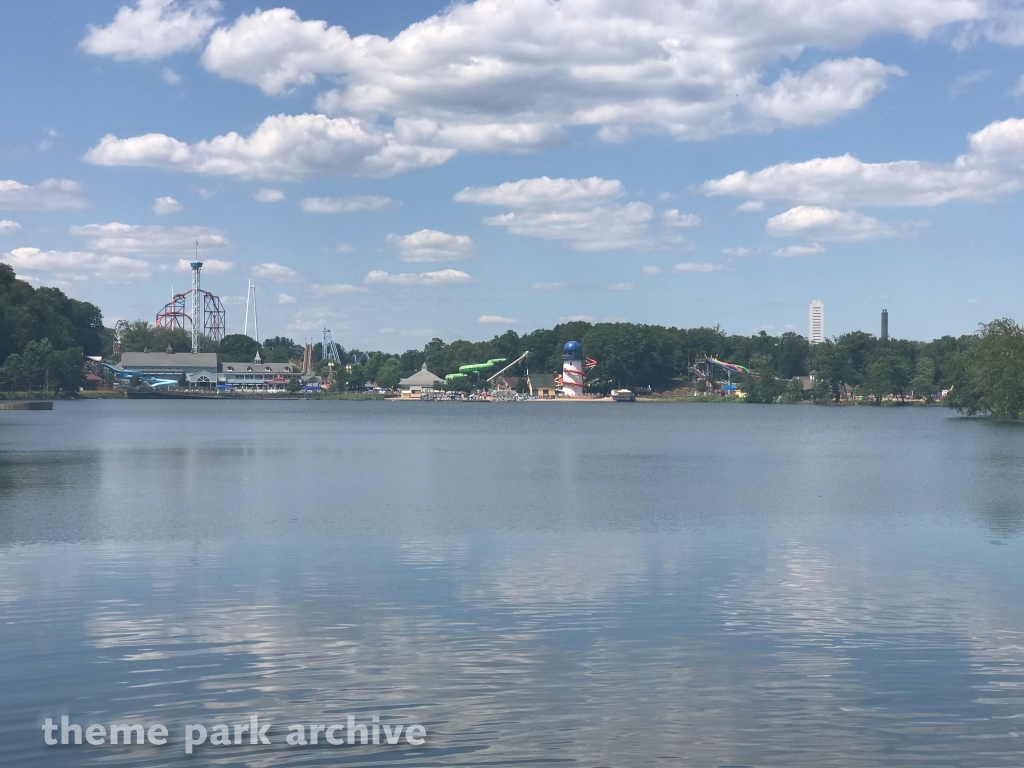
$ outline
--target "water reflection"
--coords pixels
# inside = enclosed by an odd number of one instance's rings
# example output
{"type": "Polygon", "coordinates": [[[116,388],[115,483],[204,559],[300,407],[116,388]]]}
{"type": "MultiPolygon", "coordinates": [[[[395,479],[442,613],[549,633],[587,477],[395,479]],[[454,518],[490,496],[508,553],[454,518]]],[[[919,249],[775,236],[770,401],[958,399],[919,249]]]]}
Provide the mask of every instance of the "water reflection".
{"type": "Polygon", "coordinates": [[[21,451],[1,433],[0,676],[0,763],[23,765],[385,765],[716,765],[1020,765],[1024,752],[1017,733],[1024,676],[1024,619],[1019,528],[1006,526],[996,547],[987,508],[1020,497],[1018,433],[950,425],[934,411],[918,411],[895,423],[876,410],[694,408],[597,411],[583,419],[574,405],[541,410],[346,408],[266,412],[263,425],[221,419],[210,440],[156,447],[150,442],[172,416],[159,409],[116,426],[117,410],[68,413],[71,445],[24,433],[21,451]],[[185,758],[180,735],[184,722],[244,722],[253,711],[274,722],[279,743],[289,722],[342,722],[346,714],[428,726],[427,747],[231,750],[185,758]],[[166,722],[174,739],[168,748],[44,749],[39,722],[70,713],[83,722],[166,722]],[[562,457],[566,429],[583,438],[578,451],[562,457]],[[124,439],[110,447],[94,436],[116,434],[124,439]],[[420,463],[411,444],[430,447],[420,463]],[[339,427],[323,440],[322,423],[339,427]]]}

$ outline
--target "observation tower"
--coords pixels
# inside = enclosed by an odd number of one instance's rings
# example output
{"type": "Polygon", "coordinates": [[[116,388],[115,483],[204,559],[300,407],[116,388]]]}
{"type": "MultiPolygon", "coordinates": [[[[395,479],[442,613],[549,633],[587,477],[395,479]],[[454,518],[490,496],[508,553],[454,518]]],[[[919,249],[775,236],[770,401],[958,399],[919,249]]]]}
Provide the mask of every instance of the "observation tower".
{"type": "Polygon", "coordinates": [[[585,372],[585,360],[580,342],[570,341],[564,345],[562,357],[563,361],[562,382],[562,395],[566,397],[578,397],[583,395],[585,372]]]}

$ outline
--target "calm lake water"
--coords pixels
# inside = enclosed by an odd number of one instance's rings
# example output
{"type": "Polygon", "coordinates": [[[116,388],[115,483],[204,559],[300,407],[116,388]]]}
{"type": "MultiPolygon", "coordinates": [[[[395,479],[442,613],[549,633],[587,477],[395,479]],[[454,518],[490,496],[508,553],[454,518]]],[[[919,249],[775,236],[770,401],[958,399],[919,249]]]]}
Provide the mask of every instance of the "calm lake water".
{"type": "Polygon", "coordinates": [[[20,765],[704,766],[1020,766],[1024,753],[1024,428],[956,418],[942,409],[668,404],[101,401],[56,404],[54,412],[0,412],[0,765],[20,765]],[[287,724],[344,722],[350,713],[361,722],[422,723],[429,732],[424,746],[284,746],[287,724]],[[66,714],[76,723],[165,723],[171,731],[168,746],[44,747],[41,723],[66,714]],[[246,723],[251,713],[271,722],[272,747],[202,747],[184,755],[183,724],[246,723]]]}

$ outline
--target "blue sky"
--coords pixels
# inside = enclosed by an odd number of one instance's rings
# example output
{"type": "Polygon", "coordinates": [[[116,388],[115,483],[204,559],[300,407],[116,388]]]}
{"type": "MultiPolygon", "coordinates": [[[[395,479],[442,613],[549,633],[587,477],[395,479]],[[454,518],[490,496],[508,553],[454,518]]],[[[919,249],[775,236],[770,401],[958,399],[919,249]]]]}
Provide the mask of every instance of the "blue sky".
{"type": "Polygon", "coordinates": [[[226,299],[229,332],[241,332],[247,279],[257,280],[261,334],[315,339],[326,325],[344,346],[396,350],[422,346],[430,337],[482,339],[511,328],[523,332],[577,317],[689,326],[718,324],[731,333],[807,331],[807,304],[824,300],[828,336],[859,328],[877,332],[879,310],[888,308],[893,336],[924,339],[968,332],[996,316],[1019,316],[1022,279],[1020,189],[1024,182],[1024,14],[1012,4],[974,0],[861,0],[856,3],[791,0],[617,3],[600,0],[509,0],[455,4],[413,1],[302,3],[265,11],[247,3],[145,1],[134,3],[0,2],[0,86],[6,119],[0,122],[0,258],[36,284],[52,284],[102,307],[106,320],[150,318],[190,278],[180,265],[199,239],[204,287],[226,299]]]}

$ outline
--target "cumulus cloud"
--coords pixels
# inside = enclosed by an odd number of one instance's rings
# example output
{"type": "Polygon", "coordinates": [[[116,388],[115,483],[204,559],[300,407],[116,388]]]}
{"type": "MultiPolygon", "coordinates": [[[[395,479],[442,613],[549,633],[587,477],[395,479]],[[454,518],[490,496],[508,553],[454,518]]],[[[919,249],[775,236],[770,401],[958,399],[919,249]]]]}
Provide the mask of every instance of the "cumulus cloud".
{"type": "MultiPolygon", "coordinates": [[[[234,262],[215,259],[203,258],[201,260],[203,265],[202,270],[205,273],[210,273],[215,274],[227,272],[234,268],[234,262]]],[[[191,272],[191,259],[179,259],[175,267],[175,271],[187,273],[191,272]]]]}
{"type": "Polygon", "coordinates": [[[531,289],[536,290],[555,290],[561,288],[563,284],[560,282],[536,282],[531,285],[531,289]]]}
{"type": "Polygon", "coordinates": [[[277,299],[277,305],[285,305],[297,303],[295,297],[285,293],[279,293],[277,299]]]}
{"type": "Polygon", "coordinates": [[[382,283],[406,286],[422,286],[433,287],[457,284],[463,284],[472,282],[471,276],[464,272],[452,269],[417,273],[404,273],[392,275],[385,271],[370,271],[363,281],[367,283],[382,283]]]}
{"type": "Polygon", "coordinates": [[[618,291],[630,291],[634,289],[634,284],[626,282],[610,284],[608,287],[609,290],[618,291]]]}
{"type": "Polygon", "coordinates": [[[724,265],[716,263],[706,262],[684,262],[676,264],[671,271],[678,273],[705,273],[724,270],[724,265]]]}
{"type": "Polygon", "coordinates": [[[736,211],[739,212],[749,213],[760,212],[764,207],[764,202],[759,200],[750,200],[752,201],[747,201],[737,206],[736,211]]]}
{"type": "Polygon", "coordinates": [[[360,286],[356,286],[348,284],[339,283],[335,284],[315,284],[310,287],[310,292],[319,295],[335,295],[346,294],[367,293],[367,288],[360,286]]]}
{"type": "Polygon", "coordinates": [[[17,222],[10,220],[0,220],[0,235],[10,235],[22,231],[22,226],[17,222]]]}
{"type": "Polygon", "coordinates": [[[700,217],[694,214],[682,214],[676,209],[672,209],[665,211],[662,215],[662,222],[664,226],[671,227],[687,228],[699,225],[701,221],[700,217]]]}
{"type": "Polygon", "coordinates": [[[872,59],[855,58],[851,59],[822,62],[801,75],[786,71],[771,85],[752,97],[750,108],[754,114],[792,125],[817,125],[830,121],[837,115],[860,108],[886,87],[889,76],[902,76],[906,73],[899,67],[884,65],[872,59]]]}
{"type": "Polygon", "coordinates": [[[753,255],[761,251],[757,248],[737,247],[731,248],[723,248],[722,253],[729,256],[744,257],[753,255]]]}
{"type": "Polygon", "coordinates": [[[60,281],[69,281],[97,279],[113,283],[127,283],[149,278],[152,274],[152,268],[147,262],[129,257],[72,251],[45,251],[32,247],[14,249],[0,256],[0,261],[11,265],[19,275],[30,271],[48,273],[51,278],[60,281]]]}
{"type": "Polygon", "coordinates": [[[793,245],[777,249],[771,253],[773,256],[786,258],[791,257],[798,257],[822,253],[826,250],[820,244],[814,243],[807,245],[793,245]]]}
{"type": "Polygon", "coordinates": [[[392,200],[388,197],[368,195],[349,196],[332,198],[327,197],[323,198],[311,197],[303,199],[300,204],[303,210],[307,212],[324,214],[347,213],[371,210],[379,210],[392,205],[392,200]]]}
{"type": "Polygon", "coordinates": [[[699,189],[706,195],[730,195],[761,200],[787,200],[800,204],[850,207],[867,206],[932,206],[955,200],[986,200],[1017,191],[1024,186],[1024,119],[1014,119],[993,122],[969,137],[969,151],[948,164],[908,160],[879,163],[866,163],[849,155],[774,165],[756,172],[741,171],[719,179],[704,182],[699,189]]]}
{"type": "Polygon", "coordinates": [[[83,51],[94,55],[111,57],[118,61],[159,59],[174,53],[191,49],[198,45],[218,21],[216,13],[220,6],[218,0],[195,0],[186,4],[180,4],[174,0],[138,0],[136,7],[123,6],[118,10],[112,22],[105,27],[89,26],[87,35],[79,44],[83,51]]]}
{"type": "Polygon", "coordinates": [[[154,214],[161,216],[176,213],[184,210],[184,206],[175,199],[168,196],[164,196],[156,199],[152,207],[154,214]]]}
{"type": "Polygon", "coordinates": [[[661,268],[656,266],[645,266],[642,270],[643,273],[647,275],[657,275],[661,273],[661,268]]]}
{"type": "Polygon", "coordinates": [[[59,180],[50,178],[35,186],[25,185],[13,180],[0,180],[0,209],[41,210],[75,209],[86,207],[87,203],[81,193],[82,187],[78,182],[64,179],[59,180]]]}
{"type": "Polygon", "coordinates": [[[649,204],[638,202],[620,204],[615,200],[626,193],[620,181],[594,177],[583,179],[552,179],[547,176],[505,183],[489,188],[465,188],[454,196],[455,201],[512,208],[510,212],[486,218],[484,222],[490,225],[504,227],[513,234],[563,242],[572,250],[595,251],[629,248],[640,249],[653,247],[655,241],[646,233],[655,213],[649,204]]]}
{"type": "Polygon", "coordinates": [[[282,115],[269,116],[246,138],[235,132],[191,144],[157,132],[123,139],[109,133],[85,154],[86,161],[97,165],[150,167],[209,175],[229,176],[244,179],[274,179],[295,180],[323,174],[340,173],[374,176],[390,176],[404,171],[438,165],[455,155],[451,149],[405,144],[397,140],[394,132],[355,117],[333,119],[321,114],[282,115]]]}
{"type": "Polygon", "coordinates": [[[908,3],[865,0],[853,4],[802,0],[785,3],[698,3],[644,0],[628,4],[570,0],[553,3],[536,0],[480,0],[449,5],[442,13],[410,26],[392,39],[374,35],[350,36],[345,28],[302,18],[291,9],[258,10],[213,33],[201,60],[207,70],[257,86],[268,94],[281,94],[324,77],[344,83],[322,95],[317,106],[330,114],[391,117],[396,130],[435,146],[482,151],[531,149],[560,139],[571,126],[594,126],[603,140],[621,141],[638,131],[659,131],[679,139],[702,138],[748,129],[763,130],[781,124],[818,124],[860,107],[883,88],[899,69],[865,58],[823,62],[804,72],[785,72],[773,82],[763,82],[765,71],[782,60],[796,60],[805,49],[851,49],[872,34],[907,34],[921,40],[947,24],[984,19],[988,7],[980,0],[918,0],[908,3]]]}
{"type": "Polygon", "coordinates": [[[512,325],[519,321],[515,319],[499,315],[489,315],[485,314],[480,316],[478,319],[478,323],[485,324],[499,324],[512,325]]]}
{"type": "Polygon", "coordinates": [[[819,206],[797,206],[769,219],[766,226],[767,234],[778,237],[783,236],[803,235],[817,240],[830,241],[860,241],[898,236],[899,230],[873,217],[862,214],[855,210],[847,210],[843,211],[819,206]]]}
{"type": "Polygon", "coordinates": [[[273,280],[279,282],[283,282],[295,280],[299,275],[296,271],[288,267],[275,262],[269,262],[258,265],[250,271],[254,277],[273,280]]]}
{"type": "Polygon", "coordinates": [[[386,245],[398,252],[400,260],[408,262],[444,262],[463,259],[472,256],[475,250],[475,243],[466,235],[452,235],[437,230],[425,229],[406,235],[389,234],[385,240],[386,245]]]}
{"type": "Polygon", "coordinates": [[[262,188],[253,195],[255,200],[265,203],[274,203],[282,201],[285,197],[282,191],[276,189],[262,188]]]}
{"type": "Polygon", "coordinates": [[[208,227],[184,227],[167,228],[157,225],[129,225],[116,222],[105,224],[72,225],[68,230],[71,235],[86,238],[87,245],[92,249],[123,254],[163,254],[181,251],[193,252],[197,242],[201,251],[229,247],[232,243],[221,230],[208,227]]]}

